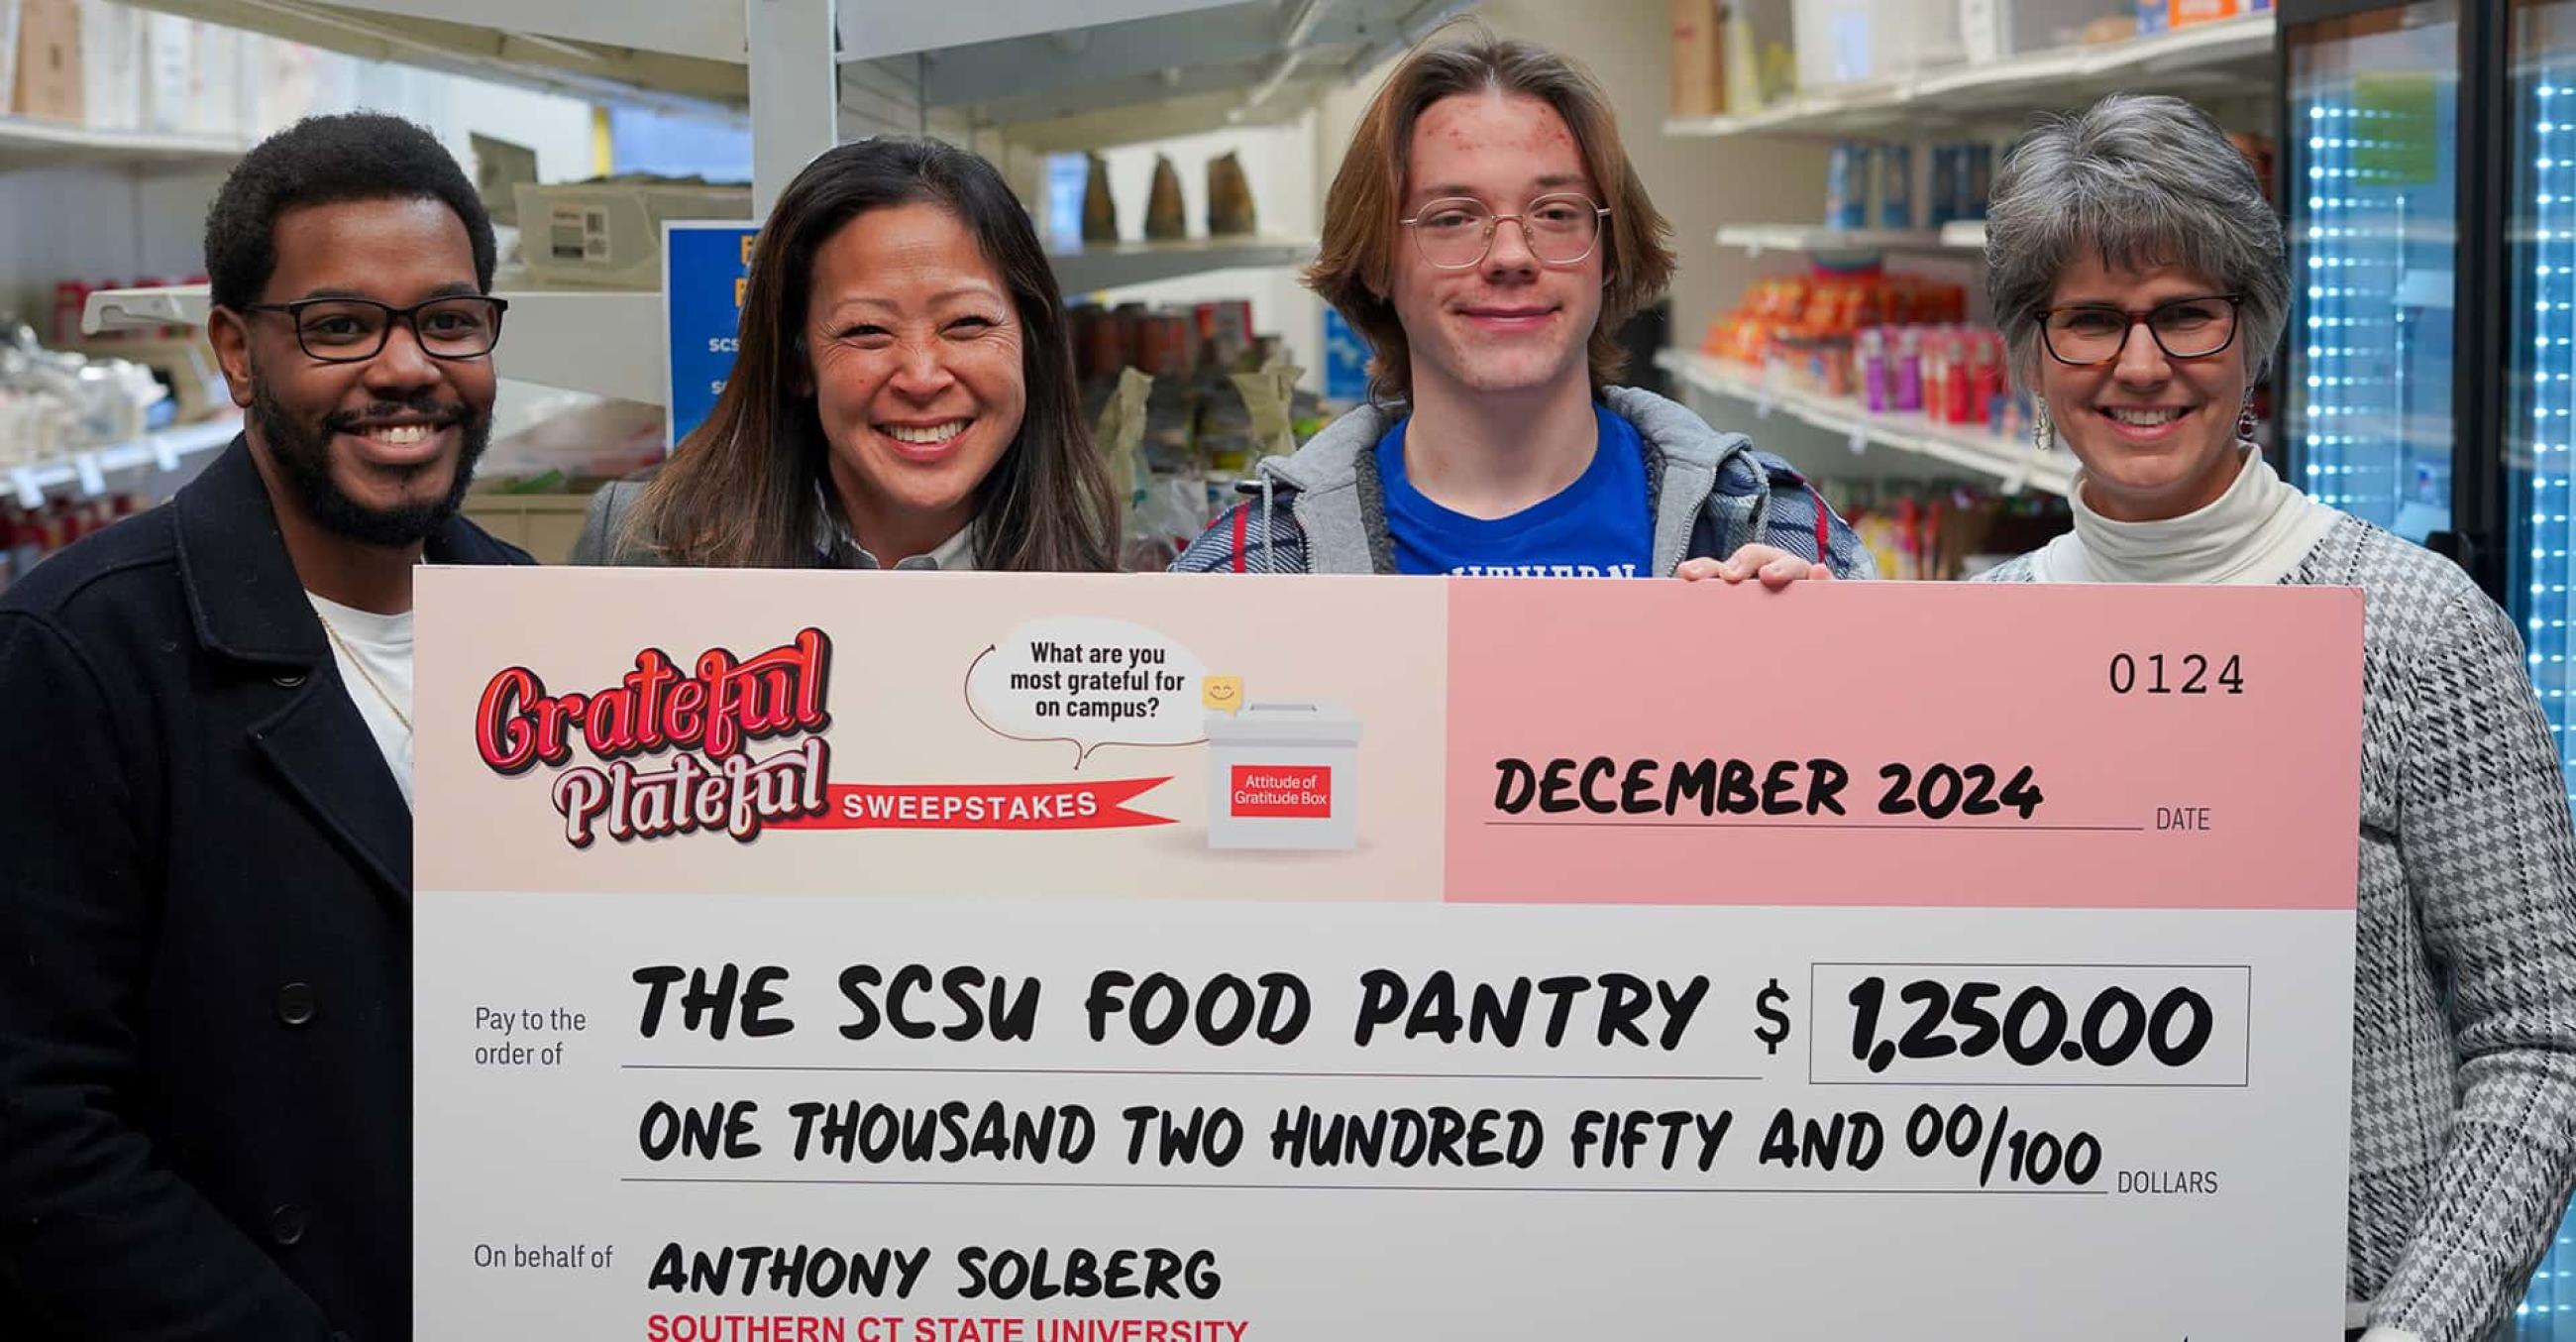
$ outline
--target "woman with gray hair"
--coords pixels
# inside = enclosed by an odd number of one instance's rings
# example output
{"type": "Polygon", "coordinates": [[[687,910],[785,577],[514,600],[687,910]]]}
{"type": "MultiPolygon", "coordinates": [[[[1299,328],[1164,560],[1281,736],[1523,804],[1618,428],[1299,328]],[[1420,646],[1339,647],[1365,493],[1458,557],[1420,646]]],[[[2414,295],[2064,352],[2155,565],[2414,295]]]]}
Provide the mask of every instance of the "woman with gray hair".
{"type": "Polygon", "coordinates": [[[2079,461],[2072,532],[1985,575],[1995,581],[2295,584],[2359,587],[2365,595],[2364,710],[2346,1323],[2367,1342],[2472,1342],[2509,1311],[2557,1225],[2576,1174],[2576,846],[2554,744],[2524,672],[2521,644],[2504,614],[2452,563],[2305,496],[2280,478],[2251,443],[2250,397],[2286,322],[2288,280],[2281,229],[2252,168],[2205,113],[2173,98],[2113,95],[2080,114],[2048,119],[2023,138],[1998,176],[1988,219],[1988,291],[2017,376],[2040,400],[2035,436],[2043,448],[2060,437],[2079,461]]]}

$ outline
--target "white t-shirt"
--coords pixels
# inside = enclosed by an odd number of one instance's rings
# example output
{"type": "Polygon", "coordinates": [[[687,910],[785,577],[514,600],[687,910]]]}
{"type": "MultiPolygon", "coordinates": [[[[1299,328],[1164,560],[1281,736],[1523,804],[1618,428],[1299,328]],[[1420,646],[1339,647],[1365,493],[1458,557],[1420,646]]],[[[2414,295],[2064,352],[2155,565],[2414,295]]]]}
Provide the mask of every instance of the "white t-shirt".
{"type": "Polygon", "coordinates": [[[307,592],[308,599],[329,631],[338,634],[332,645],[334,658],[347,691],[376,742],[408,807],[413,801],[413,731],[403,723],[413,710],[413,613],[384,615],[348,607],[307,592]]]}

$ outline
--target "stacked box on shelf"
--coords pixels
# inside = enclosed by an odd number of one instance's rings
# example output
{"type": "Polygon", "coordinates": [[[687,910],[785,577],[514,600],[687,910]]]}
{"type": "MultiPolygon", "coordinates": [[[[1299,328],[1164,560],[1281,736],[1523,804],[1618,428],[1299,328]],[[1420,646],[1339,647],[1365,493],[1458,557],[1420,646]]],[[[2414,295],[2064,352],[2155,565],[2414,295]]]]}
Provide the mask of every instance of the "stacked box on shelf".
{"type": "Polygon", "coordinates": [[[136,131],[145,127],[145,12],[109,0],[79,0],[82,33],[84,125],[93,130],[136,131]]]}
{"type": "Polygon", "coordinates": [[[145,127],[158,132],[225,138],[239,137],[244,124],[242,105],[247,91],[242,69],[242,35],[232,29],[158,12],[147,15],[144,27],[145,127]]]}
{"type": "Polygon", "coordinates": [[[44,120],[78,123],[84,114],[79,0],[15,0],[16,38],[13,66],[15,77],[7,110],[17,115],[44,120]]]}
{"type": "Polygon", "coordinates": [[[21,8],[21,0],[0,0],[0,114],[7,114],[15,109],[14,97],[17,73],[21,8]]]}
{"type": "Polygon", "coordinates": [[[2128,40],[2141,31],[2137,0],[1958,0],[1962,44],[1968,62],[1981,64],[2034,52],[2128,40]]]}
{"type": "Polygon", "coordinates": [[[1794,0],[1794,34],[1798,87],[1804,93],[1826,91],[1837,85],[1864,84],[1911,75],[1928,68],[1957,63],[1963,57],[1957,8],[1940,0],[1794,0]]]}

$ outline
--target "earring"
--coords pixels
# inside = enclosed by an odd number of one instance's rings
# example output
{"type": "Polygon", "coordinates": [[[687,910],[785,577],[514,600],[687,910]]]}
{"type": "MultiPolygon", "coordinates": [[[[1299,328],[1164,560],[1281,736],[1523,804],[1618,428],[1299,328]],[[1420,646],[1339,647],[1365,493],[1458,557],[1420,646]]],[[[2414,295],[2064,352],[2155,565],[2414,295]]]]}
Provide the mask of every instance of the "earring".
{"type": "Polygon", "coordinates": [[[2035,451],[2044,453],[2050,450],[2055,440],[2054,428],[2050,413],[2044,401],[2036,405],[2031,432],[2031,440],[2035,451]]]}
{"type": "Polygon", "coordinates": [[[2236,437],[2241,441],[2252,442],[2259,426],[2259,422],[2252,408],[2250,396],[2242,409],[2236,424],[2236,437]]]}

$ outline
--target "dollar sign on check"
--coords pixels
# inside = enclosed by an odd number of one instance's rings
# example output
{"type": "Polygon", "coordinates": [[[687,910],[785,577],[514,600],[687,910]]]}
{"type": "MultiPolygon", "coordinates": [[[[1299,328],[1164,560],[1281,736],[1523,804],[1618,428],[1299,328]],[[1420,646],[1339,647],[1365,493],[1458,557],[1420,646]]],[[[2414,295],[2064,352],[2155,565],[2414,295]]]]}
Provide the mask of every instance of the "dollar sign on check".
{"type": "Polygon", "coordinates": [[[1767,987],[1756,993],[1755,1008],[1763,1021],[1754,1028],[1755,1037],[1766,1045],[1769,1054],[1774,1055],[1790,1033],[1790,1022],[1784,1008],[1789,999],[1789,993],[1782,988],[1778,979],[1772,977],[1767,987]]]}

